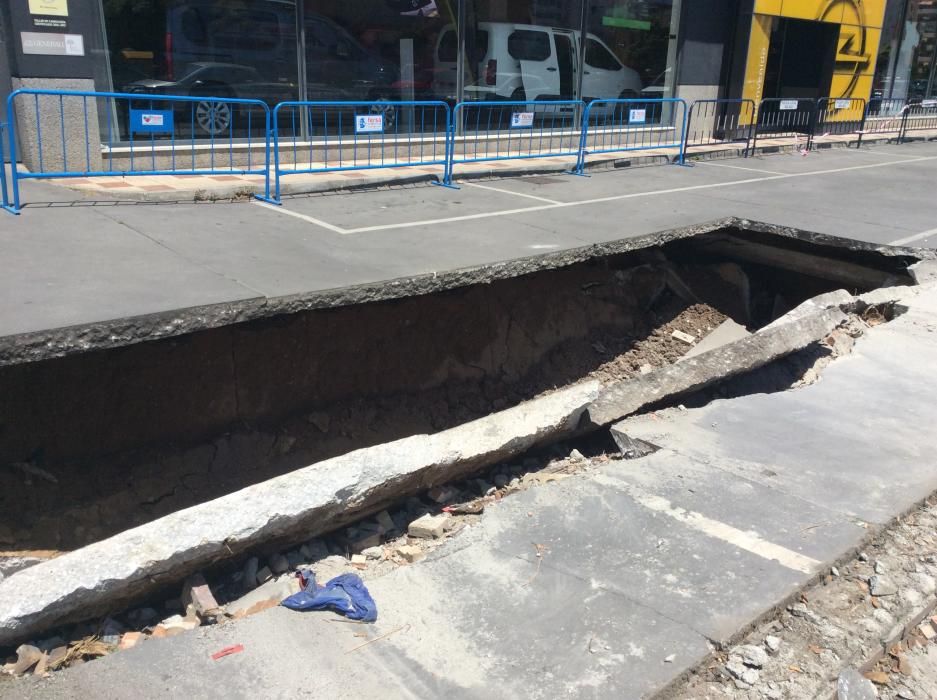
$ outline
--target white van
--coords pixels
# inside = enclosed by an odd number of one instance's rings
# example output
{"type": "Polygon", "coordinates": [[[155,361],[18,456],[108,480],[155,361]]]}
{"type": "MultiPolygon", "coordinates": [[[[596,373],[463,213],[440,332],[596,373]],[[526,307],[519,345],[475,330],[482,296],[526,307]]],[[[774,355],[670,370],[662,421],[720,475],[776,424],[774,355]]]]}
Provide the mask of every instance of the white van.
{"type": "MultiPolygon", "coordinates": [[[[575,94],[579,61],[580,31],[541,26],[496,22],[479,22],[474,38],[466,40],[466,53],[477,58],[475,76],[466,75],[466,100],[531,100],[572,99],[575,94]]],[[[643,87],[637,71],[623,65],[602,40],[590,33],[586,35],[582,85],[583,99],[587,102],[596,98],[625,98],[638,97],[643,87]]],[[[458,47],[456,29],[448,24],[439,34],[435,52],[434,93],[456,99],[457,61],[458,47]]]]}

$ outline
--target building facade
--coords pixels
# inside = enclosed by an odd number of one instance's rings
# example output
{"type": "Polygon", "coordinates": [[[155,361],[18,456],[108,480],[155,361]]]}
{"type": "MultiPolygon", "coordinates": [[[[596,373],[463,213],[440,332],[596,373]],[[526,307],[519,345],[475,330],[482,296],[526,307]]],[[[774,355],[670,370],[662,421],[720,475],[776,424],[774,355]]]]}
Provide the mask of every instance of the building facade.
{"type": "MultiPolygon", "coordinates": [[[[688,99],[788,97],[929,98],[936,96],[937,0],[456,0],[55,0],[6,0],[0,7],[0,98],[16,87],[146,92],[258,98],[272,105],[283,100],[524,100],[678,96],[688,99]]],[[[207,123],[198,136],[216,135],[220,125],[207,123]]],[[[111,121],[100,115],[97,128],[111,121]]]]}

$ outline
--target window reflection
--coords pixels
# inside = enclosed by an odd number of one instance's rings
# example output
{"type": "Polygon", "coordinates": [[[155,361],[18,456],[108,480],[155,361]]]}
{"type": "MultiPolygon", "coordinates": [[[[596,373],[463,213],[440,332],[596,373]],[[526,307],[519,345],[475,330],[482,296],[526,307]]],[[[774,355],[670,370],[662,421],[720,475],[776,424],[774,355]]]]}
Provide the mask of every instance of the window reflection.
{"type": "MultiPolygon", "coordinates": [[[[580,99],[670,96],[672,73],[667,66],[672,0],[464,0],[464,27],[458,27],[459,0],[290,0],[102,0],[115,90],[215,97],[259,98],[271,106],[286,100],[443,100],[448,101],[580,99]],[[458,76],[460,41],[464,41],[463,77],[458,76]]],[[[238,126],[235,114],[228,123],[196,125],[198,136],[220,135],[238,126]]]]}

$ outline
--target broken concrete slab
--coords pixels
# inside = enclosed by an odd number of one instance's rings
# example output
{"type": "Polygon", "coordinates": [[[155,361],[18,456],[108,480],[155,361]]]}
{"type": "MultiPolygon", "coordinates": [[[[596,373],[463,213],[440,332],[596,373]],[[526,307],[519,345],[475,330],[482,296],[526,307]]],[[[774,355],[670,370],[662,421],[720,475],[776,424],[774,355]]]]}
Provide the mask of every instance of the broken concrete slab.
{"type": "Polygon", "coordinates": [[[333,458],[168,516],[14,574],[0,583],[0,646],[10,645],[52,625],[94,617],[162,586],[179,581],[214,562],[238,555],[261,543],[282,542],[295,543],[374,513],[401,497],[474,472],[575,430],[586,406],[598,396],[600,384],[590,380],[472,422],[431,435],[417,435],[333,458]]]}
{"type": "Polygon", "coordinates": [[[690,349],[678,362],[682,362],[687,359],[750,336],[752,334],[743,326],[732,319],[728,318],[713,331],[707,335],[694,345],[690,349]]]}
{"type": "Polygon", "coordinates": [[[815,296],[803,302],[759,330],[763,331],[778,327],[786,323],[798,320],[825,309],[838,308],[846,311],[845,307],[854,303],[857,298],[845,290],[840,289],[815,296]]]}
{"type": "Polygon", "coordinates": [[[607,386],[596,400],[590,404],[583,418],[585,427],[607,425],[635,412],[644,406],[681,393],[697,390],[717,381],[750,371],[803,348],[824,338],[834,329],[848,319],[840,309],[823,309],[777,327],[761,330],[751,336],[666,367],[607,386]]]}

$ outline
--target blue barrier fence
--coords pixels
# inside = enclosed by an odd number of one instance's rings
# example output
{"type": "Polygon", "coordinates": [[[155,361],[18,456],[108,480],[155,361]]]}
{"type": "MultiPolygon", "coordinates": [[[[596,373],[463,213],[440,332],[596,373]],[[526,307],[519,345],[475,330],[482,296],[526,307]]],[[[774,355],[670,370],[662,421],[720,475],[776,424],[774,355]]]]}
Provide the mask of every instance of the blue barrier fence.
{"type": "Polygon", "coordinates": [[[480,101],[459,103],[454,107],[449,139],[449,160],[444,184],[451,186],[454,166],[458,164],[508,160],[567,156],[578,157],[581,134],[580,117],[586,104],[580,100],[544,100],[540,101],[480,101]]]}
{"type": "Polygon", "coordinates": [[[575,172],[582,174],[588,154],[596,154],[674,148],[678,149],[677,162],[683,163],[683,148],[687,123],[687,103],[679,97],[655,100],[629,99],[599,99],[589,103],[583,116],[578,159],[575,172]]]}
{"type": "Polygon", "coordinates": [[[17,108],[21,119],[31,121],[30,128],[19,133],[23,147],[31,152],[33,167],[27,172],[13,168],[11,176],[12,194],[11,210],[18,213],[20,206],[19,181],[25,179],[107,176],[244,174],[264,176],[266,192],[269,196],[270,110],[267,104],[259,100],[204,96],[196,97],[170,95],[23,89],[10,93],[7,102],[10,160],[17,161],[17,108]],[[76,129],[85,136],[78,140],[65,136],[76,129]],[[264,148],[260,157],[253,151],[258,142],[264,148]]]}
{"type": "MultiPolygon", "coordinates": [[[[4,209],[12,211],[11,204],[9,200],[6,172],[6,163],[4,143],[5,132],[7,128],[6,123],[0,122],[0,205],[4,209]]],[[[15,162],[11,162],[11,167],[16,168],[15,162]]]]}
{"type": "Polygon", "coordinates": [[[279,103],[273,110],[273,133],[272,137],[274,185],[272,199],[269,191],[259,199],[280,204],[282,177],[291,174],[330,172],[412,166],[442,166],[445,178],[448,155],[448,135],[451,117],[449,104],[441,101],[376,101],[347,102],[327,101],[300,101],[279,103]]]}
{"type": "Polygon", "coordinates": [[[859,145],[866,134],[895,134],[899,143],[911,132],[937,131],[937,102],[841,98],[801,99],[764,99],[758,105],[746,99],[699,100],[690,106],[680,98],[525,101],[483,101],[458,103],[453,109],[444,101],[285,101],[272,108],[263,101],[222,96],[190,96],[21,89],[7,97],[7,124],[0,124],[0,159],[7,144],[11,162],[16,163],[20,144],[28,169],[13,167],[8,188],[5,173],[0,173],[2,208],[17,214],[21,208],[19,182],[25,179],[109,176],[237,174],[263,176],[263,200],[280,204],[282,177],[294,174],[414,166],[442,166],[441,184],[451,186],[457,164],[565,156],[574,158],[571,173],[582,174],[588,155],[635,151],[662,150],[682,164],[690,147],[745,143],[745,155],[756,149],[758,137],[805,136],[807,150],[816,137],[857,134],[859,145]]]}

